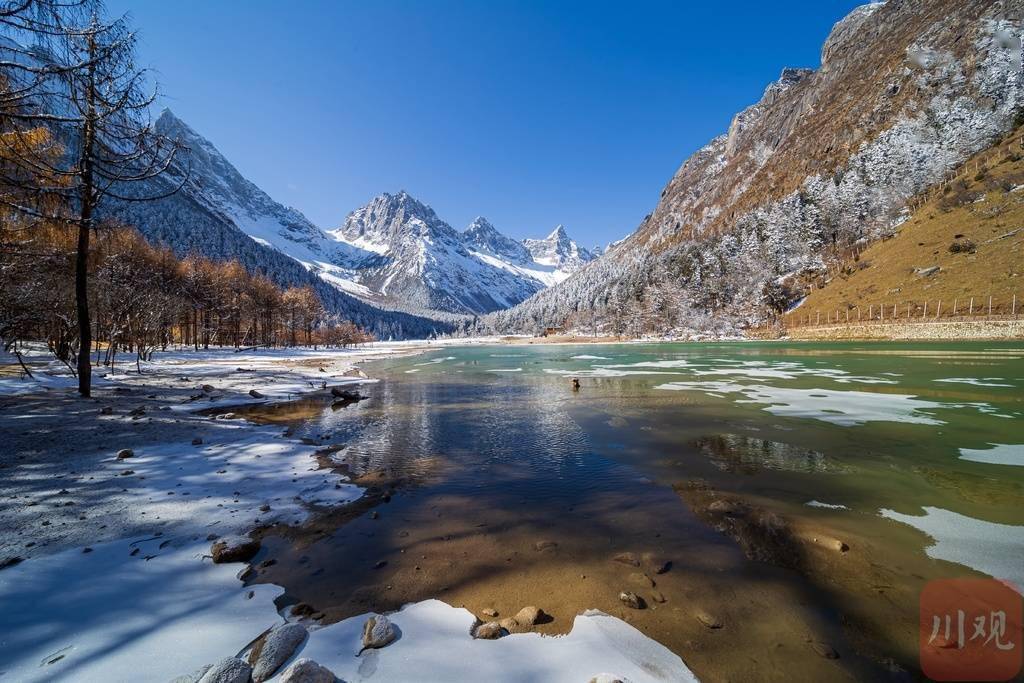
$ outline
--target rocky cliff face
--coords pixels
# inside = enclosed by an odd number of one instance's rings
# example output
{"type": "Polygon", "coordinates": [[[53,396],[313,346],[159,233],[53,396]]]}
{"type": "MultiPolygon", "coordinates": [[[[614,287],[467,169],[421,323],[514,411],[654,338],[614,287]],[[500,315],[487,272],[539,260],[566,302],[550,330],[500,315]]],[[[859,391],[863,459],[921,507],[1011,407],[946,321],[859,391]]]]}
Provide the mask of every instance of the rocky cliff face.
{"type": "Polygon", "coordinates": [[[1024,105],[1024,83],[1021,68],[1022,3],[979,0],[888,1],[861,6],[836,25],[824,45],[819,69],[786,69],[755,104],[736,115],[726,131],[685,161],[663,190],[658,205],[631,236],[565,282],[494,318],[500,328],[528,329],[558,323],[574,310],[587,310],[610,319],[610,312],[651,297],[651,289],[668,290],[691,323],[706,321],[708,313],[738,325],[760,319],[795,292],[778,291],[786,278],[813,271],[857,242],[885,237],[899,223],[907,200],[944,178],[949,170],[1012,128],[1024,105]]]}

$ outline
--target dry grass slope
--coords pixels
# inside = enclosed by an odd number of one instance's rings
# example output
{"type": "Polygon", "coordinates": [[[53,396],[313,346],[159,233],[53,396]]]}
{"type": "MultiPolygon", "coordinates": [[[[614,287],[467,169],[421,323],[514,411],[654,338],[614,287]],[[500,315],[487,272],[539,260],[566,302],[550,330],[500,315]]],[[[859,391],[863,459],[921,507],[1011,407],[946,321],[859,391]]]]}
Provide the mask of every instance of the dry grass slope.
{"type": "Polygon", "coordinates": [[[877,320],[879,307],[885,305],[885,319],[889,319],[894,309],[900,319],[908,315],[921,316],[928,301],[928,317],[952,315],[955,300],[958,314],[966,314],[973,296],[975,314],[988,311],[988,300],[991,295],[994,313],[1010,313],[1014,294],[1020,314],[1024,305],[1024,125],[998,144],[966,162],[952,180],[933,190],[891,238],[874,243],[836,271],[824,286],[811,292],[802,305],[786,317],[789,324],[810,318],[813,323],[820,311],[822,324],[828,317],[845,319],[847,309],[854,318],[858,306],[866,319],[870,305],[877,320]]]}

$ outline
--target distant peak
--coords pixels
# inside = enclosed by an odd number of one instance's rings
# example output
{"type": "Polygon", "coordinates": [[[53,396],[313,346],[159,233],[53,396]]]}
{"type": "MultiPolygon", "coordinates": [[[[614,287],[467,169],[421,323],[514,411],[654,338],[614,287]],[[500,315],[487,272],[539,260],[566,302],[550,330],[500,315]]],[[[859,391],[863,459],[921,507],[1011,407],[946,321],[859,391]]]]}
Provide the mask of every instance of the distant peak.
{"type": "Polygon", "coordinates": [[[569,239],[567,232],[562,224],[558,224],[548,236],[546,239],[549,240],[554,240],[569,239]]]}

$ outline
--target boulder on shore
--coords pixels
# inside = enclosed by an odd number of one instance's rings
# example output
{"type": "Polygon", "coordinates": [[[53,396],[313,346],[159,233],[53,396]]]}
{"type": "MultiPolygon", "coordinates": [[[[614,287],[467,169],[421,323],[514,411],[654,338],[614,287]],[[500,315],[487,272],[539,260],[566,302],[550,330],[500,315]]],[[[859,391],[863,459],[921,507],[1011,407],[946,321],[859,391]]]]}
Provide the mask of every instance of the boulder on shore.
{"type": "Polygon", "coordinates": [[[199,679],[199,683],[249,683],[252,670],[249,664],[240,659],[233,657],[227,657],[209,668],[203,676],[199,679]]]}
{"type": "Polygon", "coordinates": [[[545,615],[541,609],[535,606],[526,606],[517,613],[514,618],[517,623],[522,626],[529,626],[536,625],[545,615]]]}
{"type": "Polygon", "coordinates": [[[211,547],[211,555],[215,564],[238,562],[245,562],[253,558],[261,547],[260,541],[246,537],[231,537],[218,540],[211,547]]]}
{"type": "Polygon", "coordinates": [[[487,622],[477,626],[473,634],[474,638],[491,640],[500,638],[503,634],[504,630],[498,622],[494,621],[487,622]]]}
{"type": "Polygon", "coordinates": [[[272,677],[277,671],[294,653],[299,646],[305,641],[307,634],[305,627],[297,623],[286,623],[273,628],[254,648],[250,656],[250,662],[253,666],[252,675],[254,683],[261,683],[272,677]]]}
{"type": "Polygon", "coordinates": [[[333,683],[336,679],[335,675],[330,670],[310,659],[306,658],[297,659],[279,678],[280,683],[333,683]]]}
{"type": "Polygon", "coordinates": [[[370,617],[364,625],[362,640],[362,647],[360,651],[357,655],[362,653],[363,650],[381,648],[386,646],[395,640],[397,634],[394,627],[388,618],[382,615],[376,615],[370,617]]]}

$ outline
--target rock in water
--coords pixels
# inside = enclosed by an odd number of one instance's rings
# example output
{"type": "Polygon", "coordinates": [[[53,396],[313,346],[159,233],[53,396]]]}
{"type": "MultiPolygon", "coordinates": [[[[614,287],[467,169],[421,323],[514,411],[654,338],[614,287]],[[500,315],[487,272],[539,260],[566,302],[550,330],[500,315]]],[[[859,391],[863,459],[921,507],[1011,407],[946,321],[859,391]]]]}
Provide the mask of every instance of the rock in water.
{"type": "Polygon", "coordinates": [[[812,649],[820,656],[829,659],[838,659],[840,654],[829,644],[824,642],[812,641],[811,644],[812,649]]]}
{"type": "Polygon", "coordinates": [[[207,670],[205,674],[199,679],[199,683],[249,683],[252,670],[249,664],[235,657],[228,657],[215,664],[207,670]]]}
{"type": "Polygon", "coordinates": [[[629,576],[630,581],[635,584],[645,587],[653,588],[655,586],[655,582],[646,574],[641,572],[632,572],[629,576]]]}
{"type": "Polygon", "coordinates": [[[671,562],[668,560],[655,553],[647,552],[642,555],[643,563],[652,570],[656,574],[662,574],[668,571],[671,567],[671,562]]]}
{"type": "Polygon", "coordinates": [[[712,629],[717,629],[722,628],[723,624],[716,616],[702,609],[697,609],[694,614],[695,618],[706,627],[712,629]]]}
{"type": "Polygon", "coordinates": [[[279,679],[280,683],[333,683],[336,679],[335,675],[330,670],[310,659],[306,658],[301,658],[296,661],[283,673],[279,679]]]}
{"type": "Polygon", "coordinates": [[[211,393],[216,390],[214,389],[216,388],[211,385],[207,384],[203,384],[201,387],[202,391],[206,393],[211,393]]]}
{"type": "Polygon", "coordinates": [[[396,634],[394,627],[388,619],[388,618],[382,615],[377,615],[369,618],[364,625],[362,640],[363,647],[357,655],[362,653],[363,650],[381,648],[386,646],[395,640],[396,634]]]}
{"type": "Polygon", "coordinates": [[[517,623],[522,626],[531,626],[537,624],[544,615],[544,612],[540,609],[534,606],[526,606],[517,613],[514,618],[517,623]]]}
{"type": "Polygon", "coordinates": [[[363,397],[359,392],[345,389],[341,389],[337,387],[333,387],[330,392],[334,397],[346,400],[355,401],[361,400],[363,397]]]}
{"type": "Polygon", "coordinates": [[[620,601],[625,605],[633,609],[643,609],[645,605],[643,599],[639,597],[636,593],[629,591],[624,591],[619,594],[620,601]]]}
{"type": "Polygon", "coordinates": [[[261,683],[269,679],[306,639],[307,632],[304,626],[295,622],[278,626],[272,629],[263,640],[253,651],[249,661],[253,664],[252,678],[255,683],[261,683]]]}
{"type": "Polygon", "coordinates": [[[126,449],[122,449],[117,452],[116,457],[119,460],[127,459],[133,457],[134,453],[132,449],[126,449]]]}
{"type": "Polygon", "coordinates": [[[246,562],[254,557],[259,550],[261,545],[259,541],[245,537],[232,537],[219,540],[212,545],[211,552],[214,563],[246,562]]]}
{"type": "Polygon", "coordinates": [[[640,566],[640,562],[635,553],[629,552],[624,552],[616,555],[612,558],[613,561],[622,564],[636,567],[640,566]]]}
{"type": "Polygon", "coordinates": [[[474,638],[491,640],[500,638],[503,634],[503,628],[497,621],[491,621],[478,625],[474,632],[474,638]]]}
{"type": "Polygon", "coordinates": [[[260,399],[264,398],[264,395],[258,391],[254,389],[248,392],[249,396],[255,399],[260,399]]]}

